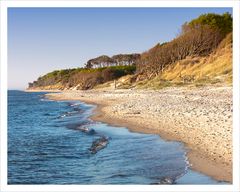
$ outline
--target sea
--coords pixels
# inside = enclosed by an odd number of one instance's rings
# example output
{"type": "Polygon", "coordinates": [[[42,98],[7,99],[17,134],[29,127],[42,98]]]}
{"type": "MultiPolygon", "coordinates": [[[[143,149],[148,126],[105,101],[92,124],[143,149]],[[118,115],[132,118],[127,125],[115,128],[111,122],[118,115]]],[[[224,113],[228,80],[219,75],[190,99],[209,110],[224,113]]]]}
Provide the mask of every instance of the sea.
{"type": "Polygon", "coordinates": [[[31,185],[38,184],[77,184],[81,185],[108,184],[140,184],[144,185],[155,184],[173,184],[177,185],[186,184],[228,184],[224,182],[216,180],[201,173],[192,170],[186,156],[187,150],[182,143],[178,142],[163,140],[159,135],[130,132],[126,127],[116,127],[103,123],[91,120],[90,117],[94,112],[96,106],[87,104],[79,101],[53,101],[45,98],[46,92],[29,92],[10,90],[8,93],[8,184],[27,184],[31,185]]]}

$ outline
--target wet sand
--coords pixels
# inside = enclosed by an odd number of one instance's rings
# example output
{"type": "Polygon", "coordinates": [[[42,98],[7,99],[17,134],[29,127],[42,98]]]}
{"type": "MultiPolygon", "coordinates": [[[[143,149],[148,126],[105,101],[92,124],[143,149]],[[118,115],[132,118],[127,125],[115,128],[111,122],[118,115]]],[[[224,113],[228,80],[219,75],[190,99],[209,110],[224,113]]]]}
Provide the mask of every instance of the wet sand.
{"type": "Polygon", "coordinates": [[[188,158],[193,169],[210,176],[218,180],[232,182],[232,87],[216,87],[186,88],[168,88],[156,91],[150,90],[100,90],[78,91],[63,91],[59,93],[46,94],[48,98],[56,100],[79,100],[90,104],[94,104],[98,106],[95,111],[92,119],[110,124],[116,126],[123,126],[128,128],[132,131],[138,132],[158,134],[164,139],[169,140],[180,141],[184,143],[188,150],[188,158]]]}

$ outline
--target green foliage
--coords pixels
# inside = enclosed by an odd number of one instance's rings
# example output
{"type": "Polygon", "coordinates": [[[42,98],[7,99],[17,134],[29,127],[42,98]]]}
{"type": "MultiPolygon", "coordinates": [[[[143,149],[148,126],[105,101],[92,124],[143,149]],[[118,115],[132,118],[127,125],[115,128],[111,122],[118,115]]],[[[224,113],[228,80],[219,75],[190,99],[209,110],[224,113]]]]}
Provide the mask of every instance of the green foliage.
{"type": "Polygon", "coordinates": [[[63,85],[64,86],[75,86],[79,84],[83,85],[82,86],[81,89],[89,89],[94,87],[95,85],[107,82],[118,78],[125,75],[132,74],[136,71],[136,66],[110,66],[112,67],[95,68],[97,69],[89,68],[78,68],[72,69],[56,70],[49,73],[43,76],[38,78],[38,80],[32,83],[30,83],[31,86],[36,87],[54,85],[59,83],[63,85]]]}
{"type": "Polygon", "coordinates": [[[211,27],[212,28],[220,30],[224,35],[232,31],[232,18],[231,14],[227,13],[225,13],[221,15],[212,13],[207,13],[209,14],[205,14],[201,15],[197,18],[188,23],[189,26],[194,27],[198,27],[203,25],[207,25],[211,27]]]}
{"type": "Polygon", "coordinates": [[[133,74],[136,70],[136,66],[135,65],[132,65],[128,66],[112,66],[108,68],[115,70],[118,74],[123,74],[124,75],[129,74],[133,74]]]}

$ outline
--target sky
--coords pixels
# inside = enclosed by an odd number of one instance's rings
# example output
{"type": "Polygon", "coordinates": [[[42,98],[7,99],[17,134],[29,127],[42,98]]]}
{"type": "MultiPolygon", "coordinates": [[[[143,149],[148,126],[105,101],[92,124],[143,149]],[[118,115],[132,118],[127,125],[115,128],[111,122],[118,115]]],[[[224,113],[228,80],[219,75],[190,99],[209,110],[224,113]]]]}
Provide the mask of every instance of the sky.
{"type": "Polygon", "coordinates": [[[225,12],[233,13],[231,8],[8,8],[8,89],[15,89],[22,90],[27,88],[29,82],[35,81],[38,77],[54,70],[81,67],[90,59],[102,55],[107,55],[111,56],[115,54],[126,53],[140,53],[146,51],[158,43],[166,42],[171,40],[179,34],[182,24],[195,18],[204,13],[216,13],[221,14],[225,12]]]}

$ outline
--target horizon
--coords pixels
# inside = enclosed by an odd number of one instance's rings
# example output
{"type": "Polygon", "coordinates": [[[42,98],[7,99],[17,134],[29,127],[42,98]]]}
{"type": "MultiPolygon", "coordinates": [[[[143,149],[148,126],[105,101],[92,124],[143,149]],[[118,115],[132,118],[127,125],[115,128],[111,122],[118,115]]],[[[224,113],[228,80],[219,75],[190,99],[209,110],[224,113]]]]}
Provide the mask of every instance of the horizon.
{"type": "Polygon", "coordinates": [[[221,14],[227,12],[232,13],[232,8],[9,8],[8,15],[8,90],[25,90],[30,82],[35,81],[38,77],[54,70],[82,67],[89,59],[103,55],[111,56],[116,54],[141,53],[149,49],[158,43],[168,42],[178,35],[184,22],[188,22],[202,14],[207,13],[214,13],[221,14]]]}

